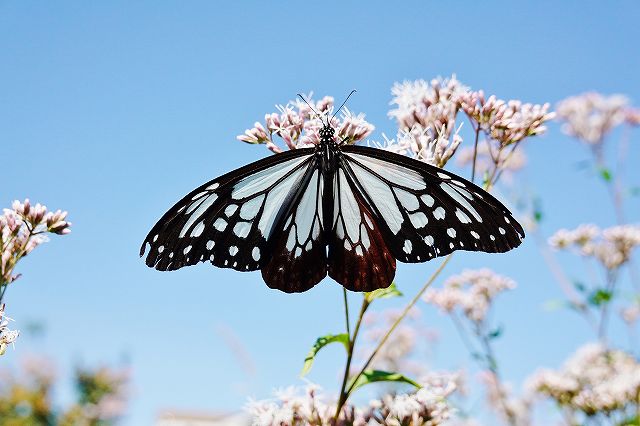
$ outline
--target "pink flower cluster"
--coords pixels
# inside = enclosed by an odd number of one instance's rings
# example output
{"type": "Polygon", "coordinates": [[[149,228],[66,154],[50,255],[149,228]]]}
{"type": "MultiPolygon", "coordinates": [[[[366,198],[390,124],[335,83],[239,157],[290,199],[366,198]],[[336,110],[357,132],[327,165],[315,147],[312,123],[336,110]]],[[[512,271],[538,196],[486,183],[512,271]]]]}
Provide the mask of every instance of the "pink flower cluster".
{"type": "Polygon", "coordinates": [[[50,212],[45,206],[38,204],[32,206],[27,198],[23,203],[14,200],[11,209],[4,209],[4,214],[0,216],[0,284],[5,285],[16,280],[20,275],[12,275],[13,268],[20,259],[28,254],[39,245],[46,241],[46,233],[64,235],[70,232],[71,223],[66,221],[67,212],[60,211],[50,212]]]}
{"type": "Polygon", "coordinates": [[[564,124],[562,128],[565,133],[575,137],[589,145],[598,145],[602,143],[607,135],[612,129],[626,121],[630,125],[640,125],[640,109],[634,109],[630,107],[628,98],[622,95],[615,95],[607,96],[594,92],[589,92],[580,95],[569,97],[558,103],[556,109],[558,117],[564,124]]]}
{"type": "Polygon", "coordinates": [[[478,270],[465,270],[461,274],[450,277],[445,283],[442,289],[430,289],[425,293],[423,300],[438,307],[443,311],[449,313],[459,308],[468,319],[475,323],[482,323],[485,318],[493,300],[498,294],[506,290],[513,289],[516,285],[514,281],[485,268],[478,270]]]}
{"type": "Polygon", "coordinates": [[[546,103],[542,105],[522,102],[518,100],[511,100],[507,101],[501,100],[492,95],[487,100],[482,90],[476,92],[470,91],[462,94],[460,102],[462,108],[472,121],[492,139],[498,142],[503,146],[507,146],[519,142],[527,137],[544,133],[547,129],[544,123],[554,118],[555,114],[549,111],[550,105],[546,103]]]}
{"type": "Polygon", "coordinates": [[[583,224],[572,230],[560,229],[549,239],[549,244],[553,247],[558,249],[577,248],[580,254],[587,257],[592,257],[599,261],[606,268],[612,270],[618,268],[629,261],[632,252],[635,247],[640,246],[640,225],[622,225],[610,227],[602,230],[591,224],[583,224]]]}
{"type": "Polygon", "coordinates": [[[243,135],[236,136],[239,141],[255,144],[266,144],[267,148],[276,153],[283,151],[274,141],[274,136],[282,138],[289,150],[316,144],[320,142],[319,131],[327,120],[331,120],[332,125],[336,130],[336,138],[340,143],[351,144],[363,140],[373,131],[374,126],[366,121],[363,114],[354,114],[346,108],[341,109],[340,117],[331,118],[334,108],[334,98],[327,96],[318,101],[313,101],[310,95],[305,98],[309,105],[301,100],[291,101],[285,105],[277,105],[277,112],[269,113],[265,115],[264,125],[256,121],[253,128],[247,129],[243,135]],[[315,114],[314,109],[320,116],[315,114]]]}

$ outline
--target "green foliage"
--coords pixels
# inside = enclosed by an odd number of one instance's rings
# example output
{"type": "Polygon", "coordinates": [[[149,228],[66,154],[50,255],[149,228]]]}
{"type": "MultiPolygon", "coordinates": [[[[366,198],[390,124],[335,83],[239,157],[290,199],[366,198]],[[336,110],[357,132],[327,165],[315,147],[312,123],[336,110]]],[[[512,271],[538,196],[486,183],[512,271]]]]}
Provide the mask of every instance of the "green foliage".
{"type": "Polygon", "coordinates": [[[399,373],[395,373],[378,370],[365,370],[358,378],[354,385],[352,380],[349,386],[349,388],[353,385],[352,392],[361,387],[371,383],[380,382],[396,382],[409,384],[420,390],[421,386],[417,382],[399,373]]]}
{"type": "Polygon", "coordinates": [[[613,294],[609,291],[602,289],[597,289],[589,295],[588,302],[593,306],[600,306],[609,302],[613,298],[613,294]]]}
{"type": "Polygon", "coordinates": [[[300,376],[305,376],[310,371],[312,366],[315,359],[316,354],[324,347],[332,343],[336,343],[337,342],[342,343],[347,351],[349,350],[349,336],[345,333],[335,335],[331,334],[323,336],[318,338],[307,355],[305,359],[302,371],[300,376]]]}
{"type": "Polygon", "coordinates": [[[14,426],[49,426],[53,425],[64,426],[106,426],[113,425],[121,414],[116,407],[120,401],[123,408],[124,402],[121,392],[121,388],[126,381],[126,377],[106,368],[95,370],[77,370],[75,378],[78,392],[76,402],[63,410],[55,408],[52,403],[52,390],[54,383],[54,378],[48,365],[44,359],[25,369],[25,374],[16,377],[13,373],[7,373],[0,385],[0,424],[14,426]],[[106,401],[111,408],[109,413],[95,408],[104,406],[106,401]]]}
{"type": "Polygon", "coordinates": [[[379,289],[369,292],[364,293],[364,296],[367,302],[370,303],[374,301],[372,300],[379,299],[388,298],[402,296],[402,294],[397,288],[394,281],[387,288],[383,288],[379,289]]]}
{"type": "Polygon", "coordinates": [[[600,177],[606,182],[611,182],[612,178],[612,174],[610,170],[609,169],[605,167],[601,167],[598,171],[600,177]]]}
{"type": "Polygon", "coordinates": [[[634,416],[634,417],[627,419],[626,419],[616,425],[619,426],[640,426],[640,416],[634,416]]]}

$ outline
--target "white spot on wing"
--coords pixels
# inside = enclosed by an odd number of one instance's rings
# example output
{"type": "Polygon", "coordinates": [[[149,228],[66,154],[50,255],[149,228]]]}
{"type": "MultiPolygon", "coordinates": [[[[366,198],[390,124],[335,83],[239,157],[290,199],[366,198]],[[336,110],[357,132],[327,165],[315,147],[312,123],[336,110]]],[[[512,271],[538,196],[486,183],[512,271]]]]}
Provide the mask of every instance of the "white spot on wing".
{"type": "Polygon", "coordinates": [[[461,196],[459,192],[450,185],[444,182],[440,184],[442,189],[458,203],[462,205],[465,209],[471,213],[478,222],[482,222],[482,218],[471,204],[462,196],[461,196]]]}
{"type": "Polygon", "coordinates": [[[506,231],[501,227],[498,228],[501,235],[505,235],[506,233],[506,231]]]}
{"type": "Polygon", "coordinates": [[[451,238],[455,238],[456,234],[456,232],[454,228],[449,228],[447,229],[447,233],[451,238]]]}
{"type": "Polygon", "coordinates": [[[248,201],[243,204],[240,209],[240,217],[245,220],[250,220],[254,218],[257,214],[262,203],[266,195],[263,194],[248,201]]]}
{"type": "Polygon", "coordinates": [[[419,207],[419,202],[417,197],[413,194],[404,190],[396,188],[394,190],[400,202],[404,208],[410,211],[416,211],[419,207]]]}
{"type": "Polygon", "coordinates": [[[183,249],[183,254],[185,255],[189,253],[192,247],[190,244],[189,246],[185,247],[184,251],[183,249]]]}
{"type": "Polygon", "coordinates": [[[214,247],[215,243],[213,240],[209,240],[206,245],[207,250],[211,250],[214,247]]]}
{"type": "Polygon", "coordinates": [[[433,236],[429,235],[428,235],[424,237],[424,241],[427,245],[432,246],[433,246],[434,242],[434,240],[433,236]]]}
{"type": "Polygon", "coordinates": [[[236,223],[233,229],[234,234],[240,238],[246,238],[248,235],[251,229],[251,224],[247,222],[240,222],[236,223]]]}
{"type": "Polygon", "coordinates": [[[410,254],[412,251],[412,244],[410,240],[405,240],[403,248],[403,251],[408,254],[410,254]]]}
{"type": "Polygon", "coordinates": [[[440,172],[437,172],[437,174],[440,178],[445,179],[450,179],[452,178],[448,175],[440,172]]]}
{"type": "Polygon", "coordinates": [[[238,252],[239,250],[237,246],[233,246],[229,247],[229,253],[231,256],[235,256],[238,252]]]}
{"type": "Polygon", "coordinates": [[[256,262],[260,260],[260,251],[259,247],[254,247],[252,251],[252,257],[256,262]]]}
{"type": "Polygon", "coordinates": [[[201,221],[192,231],[190,234],[191,237],[198,237],[201,235],[205,228],[204,221],[201,221]]]}
{"type": "Polygon", "coordinates": [[[234,214],[238,207],[238,206],[234,204],[231,204],[226,207],[224,212],[226,216],[230,217],[231,216],[234,214]]]}
{"type": "Polygon", "coordinates": [[[471,222],[471,220],[467,214],[462,211],[458,208],[456,208],[456,216],[461,223],[466,224],[471,222]]]}
{"type": "Polygon", "coordinates": [[[215,229],[219,231],[219,232],[223,232],[226,229],[227,223],[224,219],[220,218],[217,218],[213,225],[215,229]]]}
{"type": "Polygon", "coordinates": [[[439,220],[445,218],[445,211],[443,207],[437,207],[433,212],[434,217],[439,220]]]}
{"type": "Polygon", "coordinates": [[[433,197],[427,194],[425,194],[421,196],[422,201],[429,207],[431,207],[434,205],[434,201],[435,201],[433,197]]]}
{"type": "Polygon", "coordinates": [[[181,230],[179,236],[181,238],[185,236],[188,230],[200,217],[215,201],[217,199],[217,195],[213,194],[207,197],[206,197],[195,203],[187,209],[186,214],[191,213],[191,208],[197,204],[197,208],[193,212],[181,230]]]}
{"type": "Polygon", "coordinates": [[[409,215],[410,220],[414,227],[418,229],[422,228],[428,224],[428,219],[426,215],[422,212],[417,212],[409,215]]]}

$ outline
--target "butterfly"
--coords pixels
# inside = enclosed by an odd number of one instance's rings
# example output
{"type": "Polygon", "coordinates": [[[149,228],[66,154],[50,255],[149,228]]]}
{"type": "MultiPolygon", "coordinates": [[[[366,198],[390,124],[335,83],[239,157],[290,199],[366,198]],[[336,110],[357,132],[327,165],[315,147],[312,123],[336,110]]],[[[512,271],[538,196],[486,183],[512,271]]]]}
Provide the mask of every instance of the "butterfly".
{"type": "Polygon", "coordinates": [[[308,291],[328,275],[349,290],[363,292],[388,287],[395,276],[396,262],[425,262],[458,250],[493,252],[505,252],[519,246],[524,236],[524,230],[504,205],[490,194],[462,177],[412,158],[376,148],[346,144],[336,139],[335,131],[327,119],[319,132],[320,142],[313,147],[301,148],[277,154],[239,168],[202,185],[189,193],[163,215],[146,237],[140,251],[141,258],[149,247],[145,264],[159,270],[174,270],[201,262],[211,262],[214,266],[242,271],[261,270],[264,281],[271,288],[290,293],[308,291]]]}

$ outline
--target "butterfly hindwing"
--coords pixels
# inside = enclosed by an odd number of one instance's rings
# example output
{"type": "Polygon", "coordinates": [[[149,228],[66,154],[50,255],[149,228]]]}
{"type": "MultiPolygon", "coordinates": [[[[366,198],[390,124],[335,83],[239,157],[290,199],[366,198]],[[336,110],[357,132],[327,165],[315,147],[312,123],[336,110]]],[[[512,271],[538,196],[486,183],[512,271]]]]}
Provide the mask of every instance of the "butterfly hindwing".
{"type": "Polygon", "coordinates": [[[173,270],[203,261],[209,261],[216,266],[245,271],[259,269],[268,262],[270,255],[267,242],[272,232],[281,208],[309,167],[313,157],[313,149],[300,149],[255,162],[207,183],[192,191],[169,210],[150,231],[141,247],[140,256],[144,255],[148,244],[150,248],[146,260],[147,265],[160,270],[173,270]]]}
{"type": "Polygon", "coordinates": [[[460,250],[495,252],[504,252],[518,246],[524,236],[524,231],[511,214],[498,200],[472,183],[443,170],[404,156],[373,148],[353,146],[343,147],[341,166],[362,186],[363,195],[378,221],[387,243],[394,257],[402,262],[422,262],[460,250]]]}
{"type": "Polygon", "coordinates": [[[339,168],[335,174],[333,187],[334,199],[334,207],[332,225],[329,243],[329,275],[340,284],[353,291],[372,291],[379,288],[387,287],[392,281],[395,275],[395,260],[389,250],[380,231],[379,226],[362,195],[358,185],[343,169],[339,168]]]}
{"type": "Polygon", "coordinates": [[[272,255],[269,261],[262,269],[262,276],[269,287],[278,289],[289,293],[306,291],[321,281],[327,274],[327,261],[325,248],[322,204],[323,188],[323,180],[321,170],[318,164],[314,163],[308,169],[299,186],[299,190],[292,194],[289,211],[283,211],[282,219],[278,221],[278,230],[269,242],[269,249],[272,255]]]}

